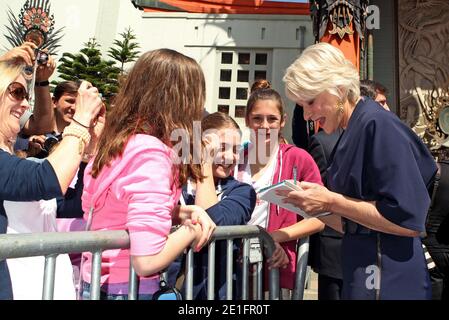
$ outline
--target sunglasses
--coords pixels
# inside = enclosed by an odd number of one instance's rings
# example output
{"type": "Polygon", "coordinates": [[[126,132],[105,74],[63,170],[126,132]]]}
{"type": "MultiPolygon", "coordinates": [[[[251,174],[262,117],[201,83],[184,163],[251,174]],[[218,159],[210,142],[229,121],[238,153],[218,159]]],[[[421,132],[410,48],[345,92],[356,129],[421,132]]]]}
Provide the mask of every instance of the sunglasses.
{"type": "Polygon", "coordinates": [[[20,83],[16,82],[12,82],[8,87],[8,91],[14,99],[21,102],[21,101],[25,100],[25,99],[29,101],[29,94],[26,90],[24,86],[20,83]]]}

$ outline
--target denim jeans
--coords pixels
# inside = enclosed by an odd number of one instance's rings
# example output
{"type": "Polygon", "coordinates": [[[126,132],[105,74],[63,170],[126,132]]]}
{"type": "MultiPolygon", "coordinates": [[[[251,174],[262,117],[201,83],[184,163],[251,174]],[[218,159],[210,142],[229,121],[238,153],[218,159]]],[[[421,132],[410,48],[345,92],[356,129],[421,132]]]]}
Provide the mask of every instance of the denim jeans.
{"type": "MultiPolygon", "coordinates": [[[[100,300],[128,300],[128,294],[114,294],[105,292],[101,290],[100,291],[100,300]]],[[[83,281],[82,286],[82,290],[81,294],[82,300],[90,300],[90,284],[83,281]]],[[[139,294],[138,296],[138,300],[152,300],[153,295],[151,294],[139,294]]]]}

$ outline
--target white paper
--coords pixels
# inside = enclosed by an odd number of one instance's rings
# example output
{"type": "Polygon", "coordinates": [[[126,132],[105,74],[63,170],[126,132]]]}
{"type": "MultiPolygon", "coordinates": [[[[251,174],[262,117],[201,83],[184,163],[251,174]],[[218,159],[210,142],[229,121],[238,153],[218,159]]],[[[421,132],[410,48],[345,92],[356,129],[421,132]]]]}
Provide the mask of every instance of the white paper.
{"type": "Polygon", "coordinates": [[[313,216],[309,215],[299,208],[294,206],[293,204],[287,203],[282,202],[286,198],[277,194],[278,191],[290,191],[288,192],[297,191],[303,191],[300,187],[288,181],[283,181],[283,182],[261,190],[259,193],[260,199],[271,203],[288,210],[294,212],[299,215],[306,219],[315,218],[326,216],[330,214],[329,212],[323,213],[313,216]]]}

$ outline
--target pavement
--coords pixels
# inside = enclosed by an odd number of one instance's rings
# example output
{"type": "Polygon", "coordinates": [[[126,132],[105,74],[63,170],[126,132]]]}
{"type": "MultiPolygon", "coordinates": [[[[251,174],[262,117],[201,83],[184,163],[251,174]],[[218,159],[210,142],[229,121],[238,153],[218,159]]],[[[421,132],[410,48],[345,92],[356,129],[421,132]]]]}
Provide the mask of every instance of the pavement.
{"type": "Polygon", "coordinates": [[[306,288],[304,295],[304,300],[318,300],[318,274],[317,274],[312,271],[310,273],[310,278],[308,286],[306,288]]]}

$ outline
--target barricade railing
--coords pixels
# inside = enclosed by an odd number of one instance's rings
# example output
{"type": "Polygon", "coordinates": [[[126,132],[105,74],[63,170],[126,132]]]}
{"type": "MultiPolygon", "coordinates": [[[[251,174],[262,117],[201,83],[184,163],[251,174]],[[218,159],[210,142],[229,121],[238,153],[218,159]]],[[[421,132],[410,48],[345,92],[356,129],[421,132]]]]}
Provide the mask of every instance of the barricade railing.
{"type": "MultiPolygon", "coordinates": [[[[41,256],[45,256],[44,282],[42,300],[52,300],[54,293],[54,283],[56,267],[56,259],[59,254],[69,254],[85,252],[92,252],[92,267],[90,295],[91,301],[100,299],[101,259],[103,251],[114,249],[130,249],[129,234],[125,231],[97,231],[93,232],[47,233],[0,235],[0,260],[41,256]]],[[[249,258],[249,239],[258,237],[265,250],[266,257],[271,257],[275,250],[274,242],[268,233],[261,228],[253,226],[232,226],[230,227],[218,227],[213,234],[209,247],[209,270],[214,270],[215,244],[217,240],[228,240],[227,261],[227,298],[232,300],[233,248],[233,239],[243,239],[242,300],[248,299],[249,258]]],[[[186,300],[192,300],[193,282],[193,252],[190,248],[187,255],[186,276],[186,300]]],[[[279,269],[271,269],[269,273],[269,300],[279,300],[279,269]]],[[[131,265],[129,280],[129,300],[137,300],[138,278],[131,265]]],[[[208,299],[214,299],[214,272],[211,272],[208,278],[208,299]]]]}
{"type": "Polygon", "coordinates": [[[297,256],[296,272],[295,283],[295,287],[292,294],[292,300],[304,300],[304,294],[306,285],[307,277],[307,269],[309,252],[310,242],[309,237],[303,238],[298,241],[297,256]]]}
{"type": "Polygon", "coordinates": [[[45,261],[43,293],[42,300],[52,300],[54,292],[54,284],[56,264],[56,257],[60,254],[69,254],[85,252],[91,252],[93,256],[92,271],[91,300],[99,299],[100,295],[101,254],[104,250],[113,249],[125,249],[129,248],[129,234],[125,231],[102,231],[100,232],[81,232],[59,233],[44,233],[22,234],[0,235],[0,260],[29,257],[44,256],[45,261]]]}
{"type": "MultiPolygon", "coordinates": [[[[208,300],[213,300],[215,292],[215,273],[210,271],[215,271],[215,243],[219,240],[227,240],[226,279],[226,300],[232,300],[233,294],[232,282],[233,272],[233,240],[239,239],[243,239],[242,288],[242,300],[248,300],[249,296],[249,250],[250,245],[249,240],[253,238],[258,238],[264,249],[266,257],[271,257],[275,250],[275,245],[273,240],[269,234],[262,228],[255,226],[231,226],[227,227],[219,227],[215,232],[209,246],[208,263],[208,300]]],[[[187,254],[186,265],[186,300],[193,300],[193,251],[190,249],[187,254]]],[[[271,269],[269,275],[269,300],[279,300],[279,269],[271,269]]],[[[258,285],[258,292],[257,296],[260,301],[263,294],[261,294],[262,286],[258,285]]],[[[263,274],[259,271],[257,279],[257,283],[262,283],[263,274]]]]}

